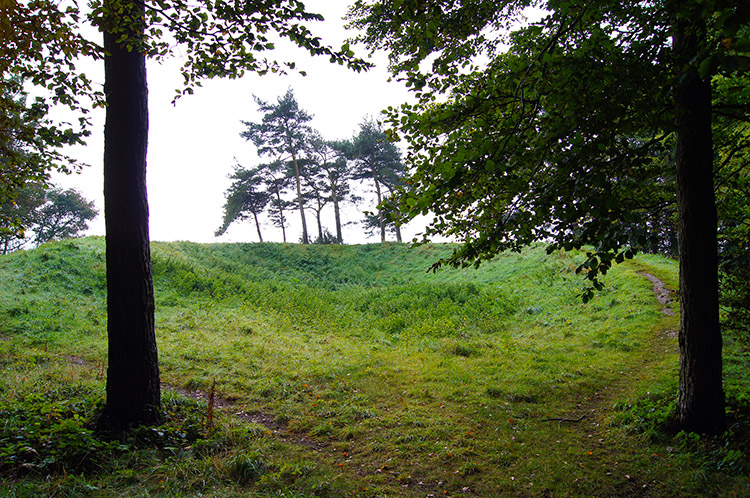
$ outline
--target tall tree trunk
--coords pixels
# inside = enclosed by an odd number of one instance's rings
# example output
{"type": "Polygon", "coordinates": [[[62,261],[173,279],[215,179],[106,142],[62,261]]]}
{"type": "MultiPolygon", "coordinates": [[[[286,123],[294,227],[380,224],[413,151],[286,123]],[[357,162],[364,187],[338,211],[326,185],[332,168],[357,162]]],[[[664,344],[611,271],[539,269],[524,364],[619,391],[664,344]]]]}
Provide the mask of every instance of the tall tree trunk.
{"type": "Polygon", "coordinates": [[[336,192],[336,185],[332,180],[331,185],[332,198],[333,202],[335,219],[337,243],[342,244],[343,243],[341,226],[340,212],[338,200],[338,196],[336,192]]]}
{"type": "Polygon", "coordinates": [[[255,220],[256,227],[260,242],[263,242],[262,233],[261,234],[261,229],[257,213],[253,211],[254,222],[255,220]]]}
{"type": "MultiPolygon", "coordinates": [[[[394,224],[394,229],[396,237],[396,241],[400,243],[403,242],[401,230],[399,221],[395,221],[394,224]]],[[[388,196],[392,199],[394,194],[393,189],[389,187],[388,190],[388,196]]]]}
{"type": "Polygon", "coordinates": [[[304,211],[304,205],[302,197],[301,188],[300,173],[296,156],[292,153],[292,157],[295,173],[296,183],[296,187],[299,211],[300,211],[302,227],[302,240],[303,244],[308,244],[309,240],[305,216],[304,211]]]}
{"type": "MultiPolygon", "coordinates": [[[[105,33],[105,91],[107,98],[105,129],[104,180],[106,239],[108,362],[105,406],[100,422],[102,428],[119,429],[135,425],[157,423],[160,418],[160,380],[154,324],[154,299],[151,270],[146,182],[146,163],[148,124],[148,111],[145,57],[139,49],[130,50],[123,44],[116,43],[119,34],[105,33]]],[[[137,16],[141,8],[134,2],[123,0],[110,8],[123,5],[137,16]]],[[[135,41],[142,36],[142,31],[130,33],[135,41]]]]}
{"type": "Polygon", "coordinates": [[[681,322],[679,336],[680,358],[680,377],[677,407],[681,425],[687,430],[710,434],[721,434],[725,427],[725,401],[722,386],[722,340],[719,323],[718,300],[717,214],[713,182],[713,154],[711,120],[711,83],[700,76],[693,62],[706,36],[705,25],[698,11],[689,16],[682,16],[674,23],[674,46],[680,71],[675,91],[677,140],[676,145],[676,162],[678,193],[678,219],[681,322]]]}
{"type": "Polygon", "coordinates": [[[283,202],[280,195],[280,189],[276,188],[275,191],[277,200],[277,204],[279,212],[279,223],[282,230],[282,235],[283,241],[285,244],[287,240],[285,228],[285,219],[283,213],[283,202]]]}
{"type": "Polygon", "coordinates": [[[320,197],[318,194],[317,199],[317,203],[316,218],[319,237],[320,243],[323,243],[324,239],[322,223],[321,217],[322,213],[323,206],[320,201],[320,197]]]}
{"type": "Polygon", "coordinates": [[[373,178],[375,183],[377,199],[378,218],[379,222],[381,237],[381,243],[385,243],[386,237],[385,220],[380,206],[382,202],[382,196],[380,184],[376,175],[373,178]]]}

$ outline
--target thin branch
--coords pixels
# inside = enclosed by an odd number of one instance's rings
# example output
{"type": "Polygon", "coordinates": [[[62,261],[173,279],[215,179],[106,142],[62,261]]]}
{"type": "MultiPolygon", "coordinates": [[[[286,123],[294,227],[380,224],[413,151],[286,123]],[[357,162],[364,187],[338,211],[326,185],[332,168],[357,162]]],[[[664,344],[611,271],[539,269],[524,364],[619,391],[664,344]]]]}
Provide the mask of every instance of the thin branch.
{"type": "Polygon", "coordinates": [[[558,427],[560,427],[563,421],[564,422],[572,423],[576,423],[580,422],[586,418],[585,414],[578,417],[580,418],[574,419],[567,418],[561,417],[557,417],[541,419],[540,422],[557,421],[558,423],[558,427]]]}

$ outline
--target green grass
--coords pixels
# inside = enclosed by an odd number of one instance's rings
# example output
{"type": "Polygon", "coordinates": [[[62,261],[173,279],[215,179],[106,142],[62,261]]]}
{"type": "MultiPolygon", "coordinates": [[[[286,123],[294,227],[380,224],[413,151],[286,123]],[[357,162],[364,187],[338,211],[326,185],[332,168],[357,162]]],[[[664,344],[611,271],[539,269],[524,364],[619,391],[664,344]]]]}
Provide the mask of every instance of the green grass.
{"type": "Polygon", "coordinates": [[[435,260],[451,252],[445,245],[308,246],[273,244],[233,244],[153,243],[153,264],[157,306],[157,336],[163,381],[171,386],[206,392],[214,381],[227,405],[213,430],[206,423],[207,404],[166,392],[167,422],[160,428],[137,431],[119,442],[101,441],[86,428],[103,396],[106,337],[104,240],[88,237],[0,257],[0,407],[8,421],[0,436],[1,496],[446,496],[728,496],[750,495],[747,467],[748,355],[731,336],[725,341],[731,434],[711,441],[668,431],[677,385],[676,331],[680,317],[662,315],[647,280],[636,272],[649,271],[676,288],[676,263],[645,255],[608,273],[605,290],[587,305],[577,296],[584,282],[574,271],[583,256],[545,252],[542,246],[503,255],[477,269],[426,271],[435,260]],[[279,434],[235,414],[261,415],[284,429],[279,434]]]}

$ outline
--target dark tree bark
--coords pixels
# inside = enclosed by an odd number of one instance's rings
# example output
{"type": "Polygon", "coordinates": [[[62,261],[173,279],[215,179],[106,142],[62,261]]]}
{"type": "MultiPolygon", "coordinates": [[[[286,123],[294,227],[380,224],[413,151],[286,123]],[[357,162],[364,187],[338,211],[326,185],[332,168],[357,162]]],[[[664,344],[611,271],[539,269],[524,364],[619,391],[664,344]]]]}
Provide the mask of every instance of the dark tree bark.
{"type": "Polygon", "coordinates": [[[274,193],[276,197],[276,205],[278,208],[278,224],[282,230],[282,234],[283,242],[287,244],[287,240],[285,228],[285,220],[283,212],[283,201],[280,194],[280,189],[277,184],[273,184],[274,193]]]}
{"type": "MultiPolygon", "coordinates": [[[[120,429],[136,425],[158,423],[160,416],[160,380],[154,322],[154,304],[149,241],[148,208],[146,189],[146,161],[148,126],[148,112],[145,56],[137,49],[129,50],[127,46],[116,43],[117,35],[105,32],[105,90],[107,101],[105,129],[104,177],[106,244],[108,335],[108,363],[105,407],[99,425],[106,429],[120,429]]],[[[138,29],[131,26],[133,40],[139,39],[138,29]]],[[[124,6],[138,8],[126,1],[124,6]]]]}
{"type": "Polygon", "coordinates": [[[382,204],[382,196],[380,184],[376,174],[373,178],[374,180],[376,191],[378,211],[378,217],[380,232],[381,239],[381,243],[384,243],[386,239],[386,232],[385,221],[383,213],[379,206],[382,204]]]}
{"type": "Polygon", "coordinates": [[[258,214],[255,212],[253,212],[254,222],[255,220],[256,227],[260,242],[263,242],[260,223],[259,224],[258,214]]]}
{"type": "Polygon", "coordinates": [[[292,158],[295,174],[296,184],[296,188],[298,204],[298,208],[300,212],[301,217],[302,229],[302,244],[309,244],[309,238],[307,228],[306,219],[304,211],[304,204],[301,189],[300,172],[296,156],[292,153],[292,158]]]}
{"type": "Polygon", "coordinates": [[[711,83],[700,76],[691,62],[701,49],[701,40],[705,39],[705,24],[697,13],[692,19],[682,17],[675,24],[674,43],[679,71],[675,94],[677,138],[676,159],[678,194],[678,217],[681,325],[679,335],[680,359],[680,380],[677,407],[681,426],[688,430],[709,434],[721,434],[725,428],[725,401],[722,386],[722,341],[718,312],[717,215],[713,181],[713,154],[711,120],[711,83]]]}
{"type": "MultiPolygon", "coordinates": [[[[394,229],[396,237],[396,241],[400,243],[403,242],[402,238],[401,227],[400,223],[398,221],[394,221],[394,229]]],[[[387,187],[389,198],[393,198],[394,194],[394,190],[393,187],[389,186],[387,187]]]]}
{"type": "Polygon", "coordinates": [[[317,209],[315,209],[316,219],[317,224],[319,241],[323,244],[324,237],[321,217],[323,206],[321,205],[320,196],[318,196],[317,203],[317,209]]]}
{"type": "Polygon", "coordinates": [[[335,184],[331,182],[332,199],[334,208],[335,221],[336,227],[336,236],[338,245],[343,243],[341,224],[339,205],[338,197],[335,184]]]}

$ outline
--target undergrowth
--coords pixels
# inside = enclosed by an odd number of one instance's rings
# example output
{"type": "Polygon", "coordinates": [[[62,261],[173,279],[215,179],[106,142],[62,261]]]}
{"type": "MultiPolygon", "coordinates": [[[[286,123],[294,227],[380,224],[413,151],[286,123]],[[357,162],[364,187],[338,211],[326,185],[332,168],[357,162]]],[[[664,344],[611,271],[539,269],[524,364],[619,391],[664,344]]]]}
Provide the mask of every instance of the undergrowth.
{"type": "Polygon", "coordinates": [[[284,445],[268,441],[269,431],[264,427],[251,424],[239,424],[222,416],[209,422],[207,402],[167,391],[162,398],[162,424],[152,427],[137,427],[114,436],[97,432],[93,428],[102,403],[102,386],[84,370],[65,380],[57,369],[67,369],[63,359],[37,350],[30,363],[28,352],[20,353],[3,350],[3,365],[12,369],[23,363],[30,383],[25,390],[0,399],[0,416],[3,422],[0,432],[0,497],[73,496],[245,496],[250,486],[270,496],[321,496],[316,492],[327,487],[325,479],[308,461],[285,457],[284,445]]]}

